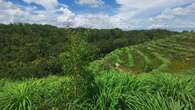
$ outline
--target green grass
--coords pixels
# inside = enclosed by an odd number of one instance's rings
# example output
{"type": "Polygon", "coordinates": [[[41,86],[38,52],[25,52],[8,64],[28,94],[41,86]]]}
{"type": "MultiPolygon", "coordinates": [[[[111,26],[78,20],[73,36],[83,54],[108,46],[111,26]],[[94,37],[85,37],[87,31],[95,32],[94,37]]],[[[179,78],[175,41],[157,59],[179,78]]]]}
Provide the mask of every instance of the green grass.
{"type": "Polygon", "coordinates": [[[195,46],[191,41],[195,40],[195,36],[194,38],[193,35],[189,34],[185,34],[181,35],[177,35],[174,37],[167,38],[154,41],[146,42],[142,44],[137,45],[123,48],[119,49],[116,50],[107,55],[103,58],[90,64],[91,70],[92,70],[94,74],[99,72],[100,71],[119,70],[117,71],[127,72],[131,74],[144,73],[142,72],[147,73],[159,71],[163,72],[180,73],[183,71],[186,71],[195,67],[195,54],[194,50],[195,46]],[[116,67],[116,63],[120,64],[120,65],[117,69],[116,67]],[[98,71],[96,71],[96,68],[98,68],[98,71]]]}
{"type": "Polygon", "coordinates": [[[143,59],[143,58],[140,54],[135,51],[132,51],[133,58],[135,62],[133,66],[130,68],[132,72],[133,73],[137,74],[143,72],[143,71],[145,67],[145,61],[141,59],[143,59]]]}
{"type": "Polygon", "coordinates": [[[15,82],[8,83],[0,92],[0,109],[3,110],[46,110],[50,109],[55,108],[61,109],[70,107],[73,104],[78,100],[84,96],[86,92],[80,85],[78,86],[77,82],[74,78],[70,77],[53,77],[55,76],[41,79],[33,79],[29,81],[15,82]]]}
{"type": "Polygon", "coordinates": [[[108,59],[112,60],[113,63],[118,63],[128,67],[132,67],[134,64],[133,57],[132,59],[131,49],[129,48],[121,48],[123,49],[118,49],[112,52],[106,56],[106,59],[108,59]]]}
{"type": "Polygon", "coordinates": [[[3,110],[62,110],[66,109],[71,110],[194,110],[195,104],[195,77],[192,75],[183,75],[179,76],[173,75],[166,73],[144,74],[136,75],[132,75],[115,71],[104,71],[103,73],[96,76],[94,85],[92,90],[88,90],[82,87],[82,85],[88,86],[81,83],[78,84],[73,77],[59,77],[51,76],[47,78],[39,79],[34,79],[27,81],[20,81],[14,82],[8,81],[7,83],[0,92],[0,109],[3,110]],[[90,97],[85,94],[93,91],[94,94],[90,97]]]}
{"type": "MultiPolygon", "coordinates": [[[[137,49],[134,50],[143,57],[142,61],[143,59],[145,63],[144,64],[144,72],[148,72],[152,71],[153,67],[152,66],[152,62],[148,56],[147,56],[141,51],[137,49]]],[[[141,59],[140,58],[140,60],[141,60],[141,59]]]]}
{"type": "Polygon", "coordinates": [[[151,72],[159,68],[159,66],[163,64],[162,60],[157,57],[159,56],[156,56],[156,54],[154,54],[153,50],[154,52],[153,48],[146,46],[148,45],[144,45],[137,48],[138,50],[139,48],[139,52],[140,50],[143,54],[144,52],[144,55],[148,57],[149,60],[150,58],[150,71],[147,72],[151,72]]]}
{"type": "Polygon", "coordinates": [[[96,78],[96,81],[99,92],[99,95],[95,105],[96,105],[97,109],[104,110],[116,110],[120,109],[137,110],[180,110],[184,109],[189,110],[193,110],[195,98],[194,78],[188,78],[187,76],[183,77],[178,77],[171,75],[163,73],[146,75],[130,76],[126,74],[119,73],[112,71],[108,73],[106,73],[96,78]]]}
{"type": "Polygon", "coordinates": [[[127,47],[126,48],[118,49],[116,49],[116,50],[112,52],[107,55],[102,59],[97,60],[89,64],[89,66],[87,68],[89,71],[95,75],[98,73],[101,73],[103,71],[108,71],[116,69],[120,69],[123,71],[130,72],[131,72],[129,68],[133,67],[135,62],[133,58],[132,51],[132,49],[127,47]],[[119,64],[119,67],[117,68],[116,65],[117,64],[119,64]]]}
{"type": "Polygon", "coordinates": [[[158,53],[153,52],[153,53],[157,59],[158,58],[162,63],[161,66],[160,64],[158,68],[153,70],[152,72],[162,71],[168,67],[170,63],[171,62],[167,59],[163,57],[158,53]]]}

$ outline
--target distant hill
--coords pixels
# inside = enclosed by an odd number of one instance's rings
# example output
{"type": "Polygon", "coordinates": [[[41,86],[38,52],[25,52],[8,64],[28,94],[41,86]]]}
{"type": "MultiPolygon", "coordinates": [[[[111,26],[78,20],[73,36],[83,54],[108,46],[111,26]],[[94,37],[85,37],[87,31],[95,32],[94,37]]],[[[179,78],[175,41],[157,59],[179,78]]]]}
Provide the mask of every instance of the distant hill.
{"type": "Polygon", "coordinates": [[[132,74],[147,73],[151,73],[159,71],[162,72],[176,73],[180,73],[193,70],[195,67],[195,34],[193,33],[183,33],[179,35],[174,35],[170,37],[163,39],[153,41],[145,42],[145,43],[133,46],[125,47],[126,48],[117,49],[109,54],[107,55],[103,58],[92,63],[91,64],[89,68],[90,68],[95,72],[106,70],[115,70],[132,74]]]}

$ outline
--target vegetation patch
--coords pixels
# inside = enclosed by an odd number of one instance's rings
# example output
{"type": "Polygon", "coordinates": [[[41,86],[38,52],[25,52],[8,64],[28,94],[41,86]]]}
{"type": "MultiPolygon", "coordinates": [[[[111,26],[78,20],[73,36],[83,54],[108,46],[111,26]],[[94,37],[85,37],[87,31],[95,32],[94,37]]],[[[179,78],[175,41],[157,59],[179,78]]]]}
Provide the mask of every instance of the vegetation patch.
{"type": "Polygon", "coordinates": [[[173,32],[159,29],[151,30],[139,30],[125,31],[118,29],[95,29],[73,28],[58,28],[53,26],[45,25],[17,24],[4,25],[0,24],[0,86],[0,110],[88,110],[195,110],[195,58],[194,43],[195,39],[194,32],[173,32]]]}

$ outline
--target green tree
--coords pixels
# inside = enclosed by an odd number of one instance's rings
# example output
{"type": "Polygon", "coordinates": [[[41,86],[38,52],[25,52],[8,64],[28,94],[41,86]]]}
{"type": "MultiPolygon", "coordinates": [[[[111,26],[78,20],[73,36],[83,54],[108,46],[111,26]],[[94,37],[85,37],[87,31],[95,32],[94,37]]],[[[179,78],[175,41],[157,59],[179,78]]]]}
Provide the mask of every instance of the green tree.
{"type": "Polygon", "coordinates": [[[66,51],[61,54],[60,53],[60,58],[59,58],[61,63],[63,64],[64,74],[79,74],[83,72],[85,67],[92,58],[93,60],[93,54],[95,51],[95,49],[91,49],[96,47],[94,47],[88,43],[81,37],[78,34],[74,33],[73,35],[69,37],[68,42],[68,44],[66,46],[66,51]]]}

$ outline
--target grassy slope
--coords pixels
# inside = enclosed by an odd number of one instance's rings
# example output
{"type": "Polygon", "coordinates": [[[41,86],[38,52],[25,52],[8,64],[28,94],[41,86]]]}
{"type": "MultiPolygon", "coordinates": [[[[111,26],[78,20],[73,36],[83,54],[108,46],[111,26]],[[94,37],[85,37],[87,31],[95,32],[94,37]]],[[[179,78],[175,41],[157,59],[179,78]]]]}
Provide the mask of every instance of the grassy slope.
{"type": "Polygon", "coordinates": [[[96,72],[103,69],[100,69],[104,66],[104,70],[108,69],[114,69],[118,71],[120,71],[132,73],[143,73],[143,72],[147,73],[160,71],[161,72],[178,73],[187,71],[192,69],[195,68],[195,43],[194,45],[195,39],[195,35],[192,34],[194,33],[184,33],[186,34],[177,35],[177,36],[159,40],[155,41],[148,42],[140,45],[132,46],[120,49],[116,49],[118,50],[112,52],[102,59],[97,62],[96,61],[92,63],[91,64],[90,66],[92,71],[96,70],[96,72]],[[126,61],[131,61],[132,65],[130,67],[126,66],[124,66],[126,61]],[[132,54],[131,57],[126,58],[128,52],[129,50],[129,54],[132,54]],[[120,64],[117,67],[116,64],[120,64]],[[99,67],[97,66],[101,67],[101,68],[97,68],[99,67]],[[93,67],[96,66],[96,68],[93,67]]]}

